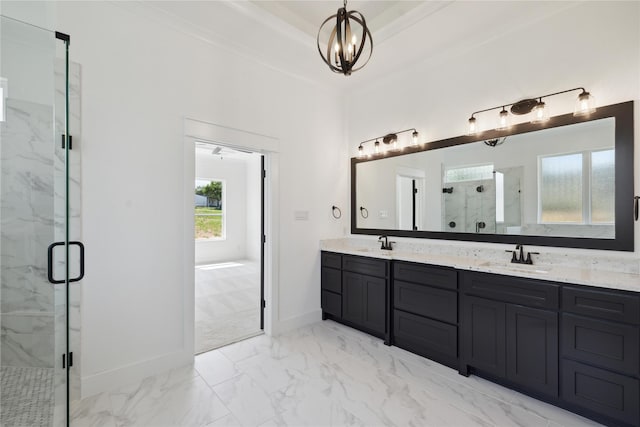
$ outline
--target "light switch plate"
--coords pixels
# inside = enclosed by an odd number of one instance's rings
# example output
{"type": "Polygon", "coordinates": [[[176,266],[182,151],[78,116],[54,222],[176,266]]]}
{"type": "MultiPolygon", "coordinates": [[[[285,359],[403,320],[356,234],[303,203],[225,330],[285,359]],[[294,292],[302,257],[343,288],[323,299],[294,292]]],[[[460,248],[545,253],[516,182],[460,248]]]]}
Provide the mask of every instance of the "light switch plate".
{"type": "Polygon", "coordinates": [[[307,221],[309,216],[309,212],[307,211],[295,211],[294,213],[294,217],[296,221],[307,221]]]}

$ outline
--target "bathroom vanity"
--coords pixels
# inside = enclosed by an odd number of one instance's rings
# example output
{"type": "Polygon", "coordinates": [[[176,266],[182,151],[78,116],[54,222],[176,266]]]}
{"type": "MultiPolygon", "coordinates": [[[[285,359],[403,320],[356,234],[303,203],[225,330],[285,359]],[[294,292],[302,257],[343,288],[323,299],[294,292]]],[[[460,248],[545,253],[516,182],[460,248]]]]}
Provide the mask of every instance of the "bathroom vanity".
{"type": "Polygon", "coordinates": [[[489,262],[463,256],[457,257],[351,247],[322,243],[322,319],[332,319],[384,339],[386,344],[397,346],[455,369],[462,375],[477,375],[608,425],[640,425],[640,275],[573,268],[510,265],[508,260],[489,262]]]}

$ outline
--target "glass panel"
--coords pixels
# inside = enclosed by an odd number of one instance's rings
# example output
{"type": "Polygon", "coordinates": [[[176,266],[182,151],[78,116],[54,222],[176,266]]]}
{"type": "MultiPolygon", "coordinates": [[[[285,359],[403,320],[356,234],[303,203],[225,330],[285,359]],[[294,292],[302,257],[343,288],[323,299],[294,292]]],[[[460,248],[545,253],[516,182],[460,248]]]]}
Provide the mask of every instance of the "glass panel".
{"type": "Polygon", "coordinates": [[[540,161],[540,204],[541,208],[540,221],[544,223],[583,223],[582,194],[582,153],[565,155],[542,157],[540,161]]]}
{"type": "Polygon", "coordinates": [[[613,223],[615,219],[615,150],[604,150],[591,153],[591,214],[593,223],[613,223]]]}
{"type": "Polygon", "coordinates": [[[57,42],[53,32],[0,16],[0,76],[2,80],[5,121],[0,124],[0,305],[2,333],[0,339],[1,378],[0,389],[0,425],[58,426],[67,425],[66,370],[62,369],[62,354],[66,352],[66,257],[63,244],[54,251],[54,278],[63,282],[55,286],[48,282],[47,249],[52,242],[64,240],[66,222],[65,203],[66,187],[65,157],[55,148],[59,138],[56,123],[60,115],[55,106],[54,68],[57,42]]]}

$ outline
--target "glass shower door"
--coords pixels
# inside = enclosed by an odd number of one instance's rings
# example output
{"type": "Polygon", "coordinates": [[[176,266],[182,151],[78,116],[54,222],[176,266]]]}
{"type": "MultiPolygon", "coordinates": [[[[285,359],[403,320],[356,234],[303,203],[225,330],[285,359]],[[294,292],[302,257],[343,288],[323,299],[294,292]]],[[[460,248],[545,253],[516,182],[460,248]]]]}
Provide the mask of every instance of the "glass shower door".
{"type": "Polygon", "coordinates": [[[56,39],[56,33],[2,16],[0,20],[0,173],[0,394],[0,426],[68,426],[68,281],[69,272],[68,263],[68,148],[63,148],[61,138],[68,133],[68,96],[66,42],[56,39]],[[56,64],[63,64],[63,83],[56,83],[56,64]]]}

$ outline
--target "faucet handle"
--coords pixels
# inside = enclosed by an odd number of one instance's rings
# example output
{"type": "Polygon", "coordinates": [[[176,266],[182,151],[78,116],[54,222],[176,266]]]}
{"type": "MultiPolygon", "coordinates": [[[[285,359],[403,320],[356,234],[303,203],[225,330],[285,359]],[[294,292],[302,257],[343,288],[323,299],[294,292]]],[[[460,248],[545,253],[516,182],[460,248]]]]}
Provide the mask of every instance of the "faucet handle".
{"type": "Polygon", "coordinates": [[[532,265],[533,263],[531,256],[532,254],[537,255],[540,253],[538,252],[528,252],[525,262],[525,264],[527,264],[532,265]]]}

